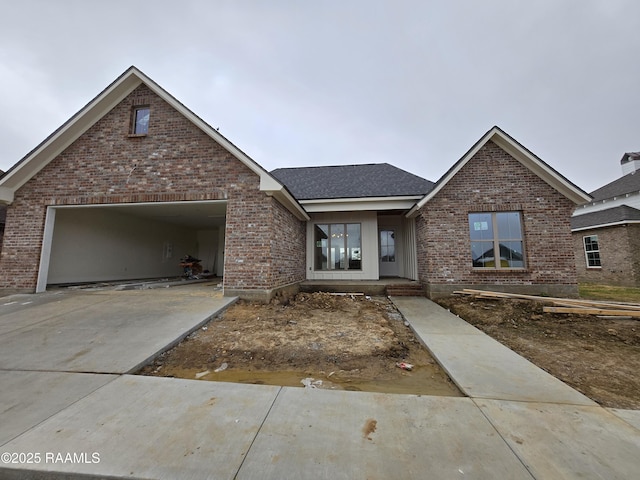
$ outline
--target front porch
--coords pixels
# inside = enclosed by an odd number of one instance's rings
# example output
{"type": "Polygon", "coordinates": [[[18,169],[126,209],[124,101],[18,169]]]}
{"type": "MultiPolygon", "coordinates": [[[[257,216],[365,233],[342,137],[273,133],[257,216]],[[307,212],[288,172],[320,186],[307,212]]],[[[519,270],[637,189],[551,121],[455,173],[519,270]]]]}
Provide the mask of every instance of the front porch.
{"type": "Polygon", "coordinates": [[[373,296],[388,295],[403,296],[424,296],[425,294],[422,285],[417,281],[404,278],[394,277],[389,277],[375,280],[305,280],[299,284],[300,291],[305,292],[314,292],[349,293],[361,293],[373,296]]]}

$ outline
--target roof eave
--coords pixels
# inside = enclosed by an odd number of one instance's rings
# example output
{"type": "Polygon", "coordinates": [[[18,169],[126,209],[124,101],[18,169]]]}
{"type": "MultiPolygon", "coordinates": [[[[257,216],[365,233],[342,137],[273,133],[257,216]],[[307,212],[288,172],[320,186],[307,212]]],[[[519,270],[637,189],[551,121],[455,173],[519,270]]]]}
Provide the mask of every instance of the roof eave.
{"type": "Polygon", "coordinates": [[[270,175],[261,178],[260,185],[260,190],[269,195],[274,197],[298,219],[308,221],[310,218],[303,206],[296,200],[286,188],[286,187],[277,181],[271,176],[270,175]]]}
{"type": "Polygon", "coordinates": [[[571,231],[576,232],[588,230],[608,227],[619,226],[630,224],[640,224],[640,220],[623,220],[619,221],[592,225],[582,227],[572,228],[571,231]]]}
{"type": "Polygon", "coordinates": [[[0,187],[0,205],[9,205],[13,203],[14,197],[14,190],[10,188],[6,187],[0,187]]]}
{"type": "Polygon", "coordinates": [[[309,218],[304,209],[286,190],[286,187],[216,130],[209,125],[137,68],[133,66],[128,69],[110,85],[71,118],[17,164],[0,178],[0,203],[12,203],[16,191],[77,139],[136,88],[143,83],[151,90],[225,149],[259,177],[262,191],[284,201],[287,208],[299,218],[309,218]]]}
{"type": "MultiPolygon", "coordinates": [[[[62,152],[132,91],[142,83],[141,79],[131,74],[134,69],[133,67],[128,70],[48,137],[7,172],[0,180],[0,188],[12,191],[11,201],[12,203],[14,193],[41,170],[51,161],[62,152]]],[[[7,201],[7,195],[1,195],[2,201],[7,201]]]]}
{"type": "Polygon", "coordinates": [[[468,162],[487,142],[491,140],[508,153],[515,159],[533,172],[557,191],[577,205],[590,201],[592,197],[558,173],[539,158],[498,127],[494,126],[474,144],[468,152],[437,181],[433,189],[422,198],[406,215],[409,218],[415,217],[420,209],[436,195],[468,162]]]}

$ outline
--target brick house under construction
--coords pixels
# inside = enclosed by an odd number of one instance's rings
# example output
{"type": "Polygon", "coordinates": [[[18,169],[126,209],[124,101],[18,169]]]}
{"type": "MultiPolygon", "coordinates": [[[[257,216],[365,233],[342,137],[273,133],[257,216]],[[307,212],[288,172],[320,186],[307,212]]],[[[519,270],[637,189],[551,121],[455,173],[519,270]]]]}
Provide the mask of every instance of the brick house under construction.
{"type": "Polygon", "coordinates": [[[353,165],[282,169],[268,172],[134,66],[130,68],[82,109],[0,178],[0,203],[7,206],[5,235],[0,261],[0,288],[41,292],[55,284],[162,277],[181,274],[177,259],[188,253],[202,259],[204,268],[223,278],[224,294],[267,300],[282,289],[296,289],[303,280],[377,280],[384,276],[418,281],[428,296],[439,296],[463,287],[487,288],[521,292],[572,295],[578,291],[569,220],[576,205],[590,201],[589,196],[496,126],[492,128],[435,184],[388,164],[353,165]]]}

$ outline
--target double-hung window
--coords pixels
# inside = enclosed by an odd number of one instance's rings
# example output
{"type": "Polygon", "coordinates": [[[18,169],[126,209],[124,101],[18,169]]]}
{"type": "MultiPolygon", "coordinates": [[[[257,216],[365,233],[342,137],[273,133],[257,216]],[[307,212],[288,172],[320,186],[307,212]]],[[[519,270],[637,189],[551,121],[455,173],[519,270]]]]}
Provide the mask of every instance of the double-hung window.
{"type": "Polygon", "coordinates": [[[486,212],[469,214],[469,220],[472,264],[474,268],[493,269],[517,269],[525,267],[525,258],[523,234],[521,212],[486,212]]]}
{"type": "Polygon", "coordinates": [[[361,224],[354,224],[336,223],[334,224],[316,224],[314,228],[315,232],[314,265],[315,270],[362,270],[361,235],[361,224]]]}
{"type": "Polygon", "coordinates": [[[601,268],[600,249],[599,251],[598,236],[596,235],[592,235],[590,236],[584,236],[583,239],[584,249],[587,267],[592,268],[601,268]]]}

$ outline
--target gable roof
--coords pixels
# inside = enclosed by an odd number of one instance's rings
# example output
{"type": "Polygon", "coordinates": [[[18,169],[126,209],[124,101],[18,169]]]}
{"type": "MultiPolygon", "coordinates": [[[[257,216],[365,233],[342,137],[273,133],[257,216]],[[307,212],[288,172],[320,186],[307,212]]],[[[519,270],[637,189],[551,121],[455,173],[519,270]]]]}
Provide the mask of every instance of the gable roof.
{"type": "Polygon", "coordinates": [[[524,166],[530,170],[557,191],[575,203],[582,204],[591,200],[589,195],[547,164],[508,134],[495,125],[473,145],[470,150],[447,171],[436,183],[433,189],[429,192],[408,212],[407,217],[415,216],[418,210],[433,198],[473,157],[487,142],[492,141],[524,166]]]}
{"type": "Polygon", "coordinates": [[[270,173],[283,183],[297,200],[334,199],[384,197],[400,197],[413,196],[420,197],[433,188],[434,183],[387,163],[371,164],[290,168],[279,168],[270,173]]]}
{"type": "Polygon", "coordinates": [[[614,197],[622,196],[629,193],[636,193],[640,192],[640,172],[632,172],[606,185],[595,190],[590,194],[593,198],[594,202],[610,199],[614,197]]]}
{"type": "Polygon", "coordinates": [[[278,200],[298,218],[308,220],[309,217],[302,206],[295,200],[282,184],[231,142],[134,66],[131,66],[111,84],[16,164],[0,178],[0,203],[11,204],[15,191],[27,182],[128,95],[143,83],[153,92],[165,101],[256,174],[260,177],[260,189],[278,200]]]}
{"type": "Polygon", "coordinates": [[[615,207],[575,216],[571,218],[571,225],[572,231],[576,231],[594,228],[599,228],[609,226],[621,225],[629,223],[640,223],[640,210],[626,205],[623,205],[615,207]]]}

